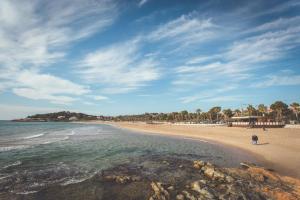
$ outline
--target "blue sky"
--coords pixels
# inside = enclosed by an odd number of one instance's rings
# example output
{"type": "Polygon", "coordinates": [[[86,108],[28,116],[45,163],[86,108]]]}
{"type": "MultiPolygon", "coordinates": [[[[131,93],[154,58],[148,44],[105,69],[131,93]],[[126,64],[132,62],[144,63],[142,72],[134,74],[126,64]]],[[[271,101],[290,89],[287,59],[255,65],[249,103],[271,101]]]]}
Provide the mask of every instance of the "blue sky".
{"type": "Polygon", "coordinates": [[[300,100],[300,2],[296,0],[284,1],[265,1],[259,0],[243,1],[237,0],[233,1],[182,1],[134,0],[128,1],[102,0],[34,0],[30,1],[16,0],[0,0],[0,119],[23,117],[29,114],[68,110],[100,115],[134,114],[148,112],[167,112],[184,110],[193,111],[198,108],[206,110],[213,106],[220,105],[224,108],[240,108],[250,104],[257,105],[261,103],[269,104],[279,99],[288,103],[300,100]]]}

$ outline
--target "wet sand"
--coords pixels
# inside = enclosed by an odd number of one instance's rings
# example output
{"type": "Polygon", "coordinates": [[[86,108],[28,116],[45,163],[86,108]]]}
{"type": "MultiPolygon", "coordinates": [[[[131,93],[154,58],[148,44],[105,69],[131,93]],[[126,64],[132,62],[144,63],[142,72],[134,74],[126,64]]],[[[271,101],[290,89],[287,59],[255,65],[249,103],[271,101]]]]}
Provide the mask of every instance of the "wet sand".
{"type": "MultiPolygon", "coordinates": [[[[106,124],[110,124],[122,128],[154,134],[159,134],[192,138],[211,141],[234,147],[237,147],[236,150],[242,149],[250,152],[265,160],[264,166],[275,170],[282,175],[292,176],[290,177],[300,178],[300,129],[287,128],[269,129],[265,131],[261,129],[252,129],[231,127],[219,126],[188,125],[162,124],[149,124],[138,122],[133,123],[131,122],[105,122],[106,124]],[[255,133],[259,139],[259,145],[251,145],[251,137],[255,133]]],[[[103,122],[93,121],[87,123],[105,123],[103,122]]]]}

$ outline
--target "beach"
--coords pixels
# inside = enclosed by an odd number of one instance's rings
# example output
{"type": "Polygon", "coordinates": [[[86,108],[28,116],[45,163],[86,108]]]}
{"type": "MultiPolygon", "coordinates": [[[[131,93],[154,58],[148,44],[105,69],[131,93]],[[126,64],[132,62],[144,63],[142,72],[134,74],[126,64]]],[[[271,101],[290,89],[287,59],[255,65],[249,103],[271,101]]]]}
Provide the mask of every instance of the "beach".
{"type": "MultiPolygon", "coordinates": [[[[260,133],[258,129],[238,129],[212,125],[189,125],[130,123],[126,122],[118,123],[92,121],[75,123],[63,122],[19,122],[1,121],[0,126],[0,199],[26,199],[30,200],[41,199],[100,199],[104,200],[119,199],[247,199],[255,200],[270,199],[300,199],[300,181],[297,177],[296,167],[298,158],[280,157],[285,153],[293,156],[292,142],[298,143],[293,140],[287,140],[285,147],[278,143],[275,136],[282,133],[275,130],[260,133]],[[289,152],[282,150],[275,152],[282,161],[283,165],[274,156],[268,161],[262,152],[276,151],[279,147],[286,148],[289,152]],[[249,138],[256,130],[262,145],[247,145],[249,138]],[[260,148],[261,152],[250,151],[246,148],[260,148]],[[282,174],[290,176],[282,176],[275,172],[282,174]],[[232,143],[226,142],[231,138],[232,143]],[[265,150],[268,145],[272,148],[265,150]],[[271,144],[277,144],[273,148],[271,144]],[[275,135],[271,137],[266,134],[275,135]]],[[[294,129],[279,129],[284,131],[284,137],[294,138],[294,129]]]]}
{"type": "Polygon", "coordinates": [[[252,154],[256,155],[259,160],[263,163],[264,167],[273,169],[280,174],[298,178],[300,178],[300,134],[300,128],[280,128],[268,129],[264,131],[261,129],[252,129],[232,127],[186,124],[149,124],[141,122],[99,122],[95,121],[90,123],[107,123],[122,128],[133,130],[139,132],[145,132],[149,134],[159,134],[171,136],[178,136],[182,137],[202,140],[206,140],[213,143],[230,146],[236,149],[236,151],[245,150],[252,154]],[[253,134],[257,135],[259,139],[259,145],[251,145],[251,137],[253,134]]]}

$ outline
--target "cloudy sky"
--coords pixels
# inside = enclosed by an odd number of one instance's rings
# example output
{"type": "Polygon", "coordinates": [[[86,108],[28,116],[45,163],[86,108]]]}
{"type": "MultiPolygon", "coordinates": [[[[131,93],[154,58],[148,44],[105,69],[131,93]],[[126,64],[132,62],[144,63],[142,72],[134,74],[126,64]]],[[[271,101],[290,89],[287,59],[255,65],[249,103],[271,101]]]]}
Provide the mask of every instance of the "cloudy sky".
{"type": "Polygon", "coordinates": [[[29,0],[0,0],[0,119],[8,119],[25,116],[30,114],[64,110],[78,111],[91,114],[108,115],[179,111],[185,109],[193,111],[197,108],[204,110],[219,104],[224,108],[244,107],[248,104],[256,105],[260,103],[269,104],[278,99],[289,103],[300,100],[300,4],[299,0],[281,1],[253,0],[249,1],[233,0],[189,1],[129,0],[29,0]]]}

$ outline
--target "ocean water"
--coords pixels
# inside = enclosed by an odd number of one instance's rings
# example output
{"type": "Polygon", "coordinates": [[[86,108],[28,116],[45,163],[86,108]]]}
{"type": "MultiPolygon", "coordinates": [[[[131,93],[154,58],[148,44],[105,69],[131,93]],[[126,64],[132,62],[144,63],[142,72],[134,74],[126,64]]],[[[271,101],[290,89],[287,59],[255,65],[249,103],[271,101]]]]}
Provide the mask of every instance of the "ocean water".
{"type": "Polygon", "coordinates": [[[195,140],[142,134],[122,129],[107,125],[91,125],[70,123],[52,122],[16,122],[0,121],[0,193],[30,194],[38,191],[43,188],[56,184],[65,185],[81,182],[91,177],[102,170],[110,168],[120,164],[131,162],[131,159],[141,156],[148,155],[173,156],[192,160],[199,159],[211,162],[221,166],[236,166],[246,158],[242,156],[237,156],[234,151],[208,142],[195,140]]]}

